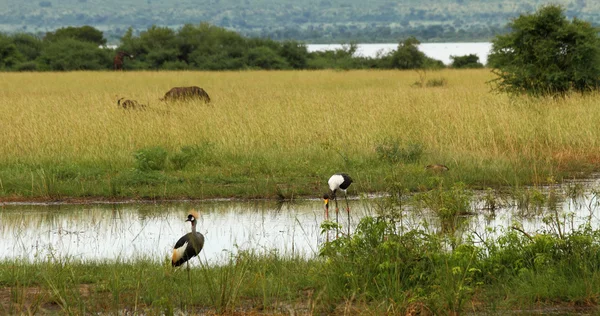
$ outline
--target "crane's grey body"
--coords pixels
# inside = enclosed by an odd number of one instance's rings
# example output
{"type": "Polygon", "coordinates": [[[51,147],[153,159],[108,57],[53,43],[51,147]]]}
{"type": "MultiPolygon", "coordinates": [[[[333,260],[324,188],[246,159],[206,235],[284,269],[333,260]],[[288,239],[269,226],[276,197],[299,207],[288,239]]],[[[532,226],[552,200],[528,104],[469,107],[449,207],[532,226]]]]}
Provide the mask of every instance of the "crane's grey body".
{"type": "Polygon", "coordinates": [[[176,243],[174,247],[172,259],[172,266],[176,267],[181,265],[199,254],[203,248],[205,239],[203,235],[196,231],[197,216],[198,216],[196,212],[192,211],[188,216],[186,221],[190,221],[192,225],[192,231],[181,237],[176,243]]]}

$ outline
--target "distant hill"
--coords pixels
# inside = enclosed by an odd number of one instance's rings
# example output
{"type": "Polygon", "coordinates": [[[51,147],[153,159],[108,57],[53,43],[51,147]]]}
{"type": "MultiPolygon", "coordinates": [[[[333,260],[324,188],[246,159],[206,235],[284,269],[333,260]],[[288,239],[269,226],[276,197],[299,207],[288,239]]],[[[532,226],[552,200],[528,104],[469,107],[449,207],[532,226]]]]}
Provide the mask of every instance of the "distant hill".
{"type": "Polygon", "coordinates": [[[568,17],[576,17],[596,24],[600,22],[600,1],[570,0],[543,1],[461,0],[446,1],[442,0],[407,0],[403,1],[383,0],[243,0],[176,0],[170,1],[148,0],[43,0],[39,1],[3,0],[0,4],[0,31],[37,33],[51,31],[61,27],[89,25],[103,31],[109,42],[115,43],[130,26],[137,32],[145,30],[152,25],[165,26],[177,28],[184,24],[206,22],[233,30],[247,36],[269,37],[276,40],[294,39],[312,43],[346,42],[350,41],[365,42],[394,42],[411,35],[416,36],[422,42],[458,41],[485,41],[491,39],[494,35],[505,31],[505,26],[511,19],[523,13],[532,13],[541,5],[550,3],[563,5],[568,17]]]}

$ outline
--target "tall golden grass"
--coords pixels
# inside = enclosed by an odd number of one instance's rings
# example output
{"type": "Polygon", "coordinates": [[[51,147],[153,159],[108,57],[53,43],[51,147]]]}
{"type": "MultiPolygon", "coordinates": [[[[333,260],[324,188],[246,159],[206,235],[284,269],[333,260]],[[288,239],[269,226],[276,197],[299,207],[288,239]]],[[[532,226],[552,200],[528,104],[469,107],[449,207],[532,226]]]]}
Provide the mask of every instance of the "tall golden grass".
{"type": "Polygon", "coordinates": [[[521,163],[533,160],[556,168],[573,163],[595,163],[599,161],[600,129],[595,126],[600,120],[600,99],[598,94],[554,99],[532,99],[493,93],[487,82],[495,77],[485,70],[445,70],[426,73],[427,79],[444,78],[448,84],[441,87],[417,87],[412,85],[420,78],[416,71],[285,71],[207,72],[76,72],[54,73],[1,73],[0,78],[3,88],[0,92],[0,164],[7,166],[17,163],[62,162],[90,163],[109,162],[115,168],[130,166],[133,160],[132,152],[142,147],[160,146],[175,151],[182,146],[209,142],[218,153],[248,157],[259,156],[306,165],[348,157],[367,157],[375,155],[375,147],[386,139],[424,145],[426,162],[480,165],[521,163]],[[157,100],[173,86],[199,85],[209,93],[213,102],[163,103],[157,100]],[[119,97],[126,97],[149,105],[146,111],[120,110],[116,102],[119,97]]]}

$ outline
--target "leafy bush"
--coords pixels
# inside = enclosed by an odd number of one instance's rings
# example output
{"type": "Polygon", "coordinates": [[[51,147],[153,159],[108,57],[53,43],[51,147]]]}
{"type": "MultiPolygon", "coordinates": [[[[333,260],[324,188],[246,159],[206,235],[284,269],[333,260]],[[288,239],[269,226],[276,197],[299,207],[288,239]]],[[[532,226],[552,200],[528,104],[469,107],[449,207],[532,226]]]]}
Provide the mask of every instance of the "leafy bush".
{"type": "Polygon", "coordinates": [[[38,65],[36,62],[30,61],[31,62],[26,62],[17,64],[14,68],[17,71],[37,71],[38,69],[38,65]]]}
{"type": "Polygon", "coordinates": [[[67,27],[58,29],[53,32],[47,32],[44,39],[48,41],[54,41],[66,39],[75,39],[81,41],[90,42],[95,44],[99,46],[101,45],[105,45],[107,41],[104,37],[103,32],[92,27],[85,25],[87,26],[75,27],[67,27]]]}
{"type": "Polygon", "coordinates": [[[42,50],[43,46],[43,42],[37,37],[29,34],[23,33],[17,33],[12,36],[12,40],[16,47],[19,52],[24,56],[27,61],[32,61],[36,59],[40,54],[42,50]]]}
{"type": "Polygon", "coordinates": [[[37,60],[38,63],[49,70],[96,70],[109,68],[112,64],[112,59],[108,52],[100,48],[95,44],[69,38],[55,41],[50,43],[45,46],[37,60]]]}
{"type": "Polygon", "coordinates": [[[428,57],[422,52],[418,50],[418,45],[421,43],[414,37],[409,37],[399,44],[398,48],[393,52],[388,57],[391,68],[404,69],[435,69],[444,68],[444,64],[440,61],[428,57]]]}
{"type": "Polygon", "coordinates": [[[415,200],[422,209],[426,209],[432,212],[439,220],[441,225],[442,231],[447,232],[455,232],[461,225],[465,219],[463,216],[471,213],[471,207],[472,191],[468,190],[466,186],[462,183],[458,182],[453,185],[449,190],[440,185],[439,187],[425,193],[419,194],[415,196],[415,200]]]}
{"type": "Polygon", "coordinates": [[[498,91],[536,95],[549,95],[563,94],[571,90],[579,92],[597,90],[600,84],[600,40],[597,34],[598,30],[589,23],[576,19],[570,22],[565,18],[562,7],[549,5],[540,9],[534,14],[522,15],[509,23],[510,33],[497,36],[494,40],[489,62],[498,78],[493,81],[498,91]]]}
{"type": "Polygon", "coordinates": [[[7,36],[0,34],[0,69],[10,69],[19,63],[24,59],[11,38],[7,36]]]}
{"type": "Polygon", "coordinates": [[[184,168],[191,162],[195,159],[197,159],[203,155],[203,148],[198,146],[183,146],[179,152],[171,155],[169,159],[173,165],[176,170],[180,170],[184,168]]]}
{"type": "Polygon", "coordinates": [[[482,68],[485,66],[479,62],[479,57],[475,54],[468,54],[470,55],[460,56],[450,56],[450,57],[452,61],[452,65],[451,63],[452,68],[462,69],[465,68],[482,68]]]}
{"type": "Polygon", "coordinates": [[[289,66],[284,58],[279,55],[274,51],[270,48],[265,46],[261,46],[249,50],[247,56],[247,63],[249,67],[254,67],[264,69],[285,69],[289,68],[289,66]]]}
{"type": "Polygon", "coordinates": [[[143,148],[139,150],[134,153],[134,157],[136,161],[136,169],[141,171],[162,170],[164,169],[166,161],[168,155],[167,151],[163,148],[159,146],[143,148]]]}

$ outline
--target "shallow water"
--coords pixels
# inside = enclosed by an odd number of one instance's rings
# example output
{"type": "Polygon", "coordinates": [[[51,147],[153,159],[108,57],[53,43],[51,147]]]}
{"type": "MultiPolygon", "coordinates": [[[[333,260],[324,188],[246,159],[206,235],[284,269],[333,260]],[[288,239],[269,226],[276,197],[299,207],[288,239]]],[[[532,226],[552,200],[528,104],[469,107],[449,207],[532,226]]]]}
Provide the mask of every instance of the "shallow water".
{"type": "MultiPolygon", "coordinates": [[[[264,201],[245,202],[233,201],[111,204],[65,205],[0,205],[0,260],[21,258],[30,261],[51,259],[106,260],[127,260],[139,258],[153,258],[159,260],[168,260],[175,241],[190,230],[190,223],[185,221],[189,209],[195,209],[201,212],[197,230],[205,235],[206,242],[200,258],[210,263],[223,262],[240,249],[261,252],[277,251],[284,255],[315,256],[326,236],[321,235],[320,226],[324,216],[323,202],[319,200],[307,200],[298,202],[280,204],[264,201]]],[[[513,226],[518,226],[530,234],[543,231],[560,231],[564,233],[586,223],[596,230],[600,227],[598,212],[600,205],[596,192],[597,182],[589,181],[539,189],[540,193],[551,191],[562,197],[554,209],[529,205],[525,206],[510,197],[496,197],[499,207],[493,211],[487,209],[482,197],[485,193],[479,192],[473,203],[469,214],[460,217],[455,225],[459,228],[457,233],[484,239],[494,237],[513,226]],[[585,193],[570,197],[566,193],[575,185],[585,187],[585,193]],[[558,216],[563,224],[557,225],[555,220],[558,216]]],[[[427,210],[412,210],[408,208],[403,211],[401,224],[404,229],[421,228],[433,233],[442,231],[440,221],[427,210]]],[[[383,198],[363,198],[350,200],[352,232],[360,219],[367,215],[377,215],[383,198]]],[[[340,213],[340,221],[345,232],[347,218],[345,213],[340,213]]]]}
{"type": "MultiPolygon", "coordinates": [[[[177,239],[191,230],[189,222],[185,222],[189,209],[195,209],[201,212],[197,230],[205,235],[206,241],[202,254],[210,263],[226,260],[229,254],[235,253],[240,249],[252,249],[260,252],[278,250],[281,254],[311,256],[317,252],[321,239],[319,226],[323,218],[323,203],[319,201],[307,201],[279,205],[269,202],[230,202],[138,204],[53,205],[49,206],[5,205],[0,213],[0,259],[19,258],[30,260],[53,258],[69,258],[82,260],[145,258],[168,258],[177,239]]],[[[365,215],[354,211],[353,222],[365,215]]]]}

